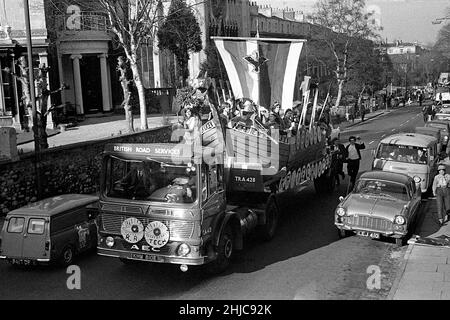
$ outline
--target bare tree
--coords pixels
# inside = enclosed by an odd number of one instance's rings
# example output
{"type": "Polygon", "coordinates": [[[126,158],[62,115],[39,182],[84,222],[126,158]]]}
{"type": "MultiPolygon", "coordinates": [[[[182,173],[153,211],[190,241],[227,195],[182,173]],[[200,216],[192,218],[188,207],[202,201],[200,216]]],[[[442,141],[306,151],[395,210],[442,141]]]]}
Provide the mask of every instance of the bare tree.
{"type": "Polygon", "coordinates": [[[142,131],[148,129],[147,114],[144,85],[143,85],[141,71],[138,64],[138,51],[142,43],[148,39],[154,39],[156,26],[158,22],[161,18],[158,14],[160,6],[162,5],[160,0],[99,0],[99,4],[107,13],[112,32],[116,35],[119,45],[124,51],[125,56],[130,65],[131,70],[133,74],[133,80],[137,90],[139,98],[141,127],[142,131]]]}
{"type": "Polygon", "coordinates": [[[313,16],[315,22],[324,28],[314,28],[313,35],[315,38],[324,43],[331,51],[334,60],[335,68],[334,72],[336,77],[338,88],[338,93],[335,105],[338,108],[344,89],[345,85],[349,78],[349,72],[353,66],[353,63],[359,63],[358,61],[352,62],[352,56],[357,50],[358,46],[364,46],[367,39],[376,39],[379,28],[376,23],[373,17],[374,13],[366,11],[365,0],[320,0],[316,3],[315,12],[313,16]]]}
{"type": "Polygon", "coordinates": [[[128,66],[124,57],[121,56],[117,58],[118,62],[117,70],[120,74],[119,80],[121,84],[124,97],[122,104],[123,109],[124,107],[128,131],[129,132],[134,132],[134,125],[132,109],[130,105],[131,93],[130,86],[132,82],[129,75],[129,70],[128,66]]]}

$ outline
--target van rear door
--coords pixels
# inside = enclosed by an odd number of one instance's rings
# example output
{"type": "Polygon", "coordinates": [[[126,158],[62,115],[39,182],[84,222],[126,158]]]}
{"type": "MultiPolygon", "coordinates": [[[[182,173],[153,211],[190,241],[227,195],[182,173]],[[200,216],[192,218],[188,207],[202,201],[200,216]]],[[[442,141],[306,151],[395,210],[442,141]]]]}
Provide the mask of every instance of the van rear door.
{"type": "Polygon", "coordinates": [[[48,223],[45,218],[39,217],[29,217],[27,223],[23,238],[23,258],[28,259],[50,259],[49,252],[46,252],[45,248],[45,244],[49,237],[48,232],[48,223]]]}
{"type": "Polygon", "coordinates": [[[8,258],[21,258],[23,250],[23,235],[26,230],[26,218],[22,216],[8,216],[5,222],[4,231],[2,238],[2,255],[8,258]]]}

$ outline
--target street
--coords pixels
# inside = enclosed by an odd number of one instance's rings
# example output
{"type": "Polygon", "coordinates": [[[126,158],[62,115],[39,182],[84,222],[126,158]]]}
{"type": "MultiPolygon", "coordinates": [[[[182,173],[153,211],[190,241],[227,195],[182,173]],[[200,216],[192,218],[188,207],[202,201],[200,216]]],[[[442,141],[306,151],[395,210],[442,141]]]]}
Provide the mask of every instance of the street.
{"type": "MultiPolygon", "coordinates": [[[[140,263],[126,266],[117,259],[101,257],[92,252],[80,257],[75,262],[81,269],[81,290],[69,290],[66,285],[69,275],[63,267],[38,267],[22,268],[12,267],[4,261],[0,261],[0,299],[178,299],[201,300],[232,299],[253,300],[278,299],[289,300],[298,299],[386,299],[407,247],[397,248],[392,240],[372,240],[354,236],[340,240],[334,225],[334,211],[341,195],[345,196],[349,176],[332,195],[316,195],[313,186],[296,195],[284,195],[281,203],[285,204],[281,209],[282,215],[276,237],[270,242],[262,243],[251,237],[244,243],[244,250],[235,255],[233,263],[225,273],[218,276],[207,276],[202,268],[191,268],[183,274],[177,266],[140,263]],[[369,290],[366,283],[370,275],[367,270],[371,265],[380,267],[382,274],[381,289],[369,290]]],[[[360,136],[366,147],[362,154],[361,172],[370,170],[373,157],[372,152],[382,138],[393,133],[413,131],[415,127],[423,125],[421,108],[415,105],[394,110],[389,113],[350,128],[340,134],[342,142],[346,144],[350,135],[360,136]]]]}

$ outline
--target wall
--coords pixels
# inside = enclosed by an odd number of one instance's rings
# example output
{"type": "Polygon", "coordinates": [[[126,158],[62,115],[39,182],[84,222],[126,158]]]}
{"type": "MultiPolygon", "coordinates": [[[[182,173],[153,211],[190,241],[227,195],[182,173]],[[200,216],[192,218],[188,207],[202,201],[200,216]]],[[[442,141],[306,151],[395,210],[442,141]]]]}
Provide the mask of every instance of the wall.
{"type": "MultiPolygon", "coordinates": [[[[99,178],[102,154],[106,143],[129,143],[133,142],[148,143],[169,141],[171,131],[169,127],[165,127],[129,135],[125,135],[114,138],[76,144],[47,150],[42,152],[41,163],[42,194],[44,198],[61,194],[74,193],[91,194],[99,191],[99,178]]],[[[11,162],[0,162],[0,215],[5,215],[10,211],[37,200],[37,193],[35,183],[35,163],[33,155],[22,156],[21,161],[11,162]]]]}

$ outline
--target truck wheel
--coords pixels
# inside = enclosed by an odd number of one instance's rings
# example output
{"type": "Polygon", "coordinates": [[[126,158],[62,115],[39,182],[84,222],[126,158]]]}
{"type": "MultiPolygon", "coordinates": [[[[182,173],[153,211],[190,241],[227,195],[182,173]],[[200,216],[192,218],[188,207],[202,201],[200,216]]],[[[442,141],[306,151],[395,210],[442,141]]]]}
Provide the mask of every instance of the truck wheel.
{"type": "Polygon", "coordinates": [[[314,180],[314,184],[316,193],[320,195],[324,194],[330,194],[334,191],[336,182],[335,177],[334,175],[330,174],[326,171],[322,176],[314,180]]]}
{"type": "Polygon", "coordinates": [[[228,267],[230,263],[231,258],[234,252],[234,241],[233,232],[230,226],[231,225],[227,225],[221,234],[220,237],[217,249],[217,258],[208,265],[207,264],[207,269],[208,273],[213,274],[219,274],[225,271],[228,267]]]}
{"type": "Polygon", "coordinates": [[[72,246],[69,245],[64,248],[61,254],[59,261],[61,266],[66,267],[72,264],[72,263],[74,259],[74,251],[72,247],[72,246]]]}
{"type": "Polygon", "coordinates": [[[270,197],[266,205],[265,213],[266,217],[266,222],[264,225],[260,226],[260,228],[259,232],[262,239],[266,241],[270,241],[274,236],[278,225],[279,213],[278,207],[275,200],[273,196],[271,197],[270,197]]]}

